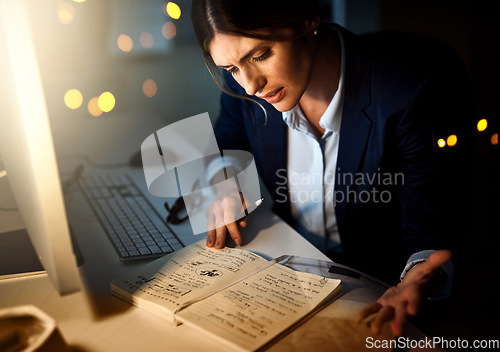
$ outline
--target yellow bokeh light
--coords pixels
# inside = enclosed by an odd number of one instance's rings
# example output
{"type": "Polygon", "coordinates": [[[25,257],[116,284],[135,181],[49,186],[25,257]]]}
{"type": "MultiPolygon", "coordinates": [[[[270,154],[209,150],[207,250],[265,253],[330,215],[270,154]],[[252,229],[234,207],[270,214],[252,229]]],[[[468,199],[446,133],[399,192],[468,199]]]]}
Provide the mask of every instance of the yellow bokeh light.
{"type": "Polygon", "coordinates": [[[140,35],[139,41],[142,46],[148,49],[152,48],[154,44],[154,40],[152,35],[148,32],[142,32],[140,35]]]}
{"type": "Polygon", "coordinates": [[[158,87],[155,81],[151,79],[148,79],[143,83],[142,88],[143,92],[147,97],[151,98],[155,96],[157,92],[158,87]]]}
{"type": "Polygon", "coordinates": [[[446,145],[446,141],[443,139],[439,139],[437,142],[438,146],[441,148],[445,147],[446,145]]]}
{"type": "Polygon", "coordinates": [[[108,91],[101,94],[98,99],[98,107],[104,112],[110,112],[115,106],[116,101],[114,95],[110,92],[108,91]]]}
{"type": "Polygon", "coordinates": [[[477,126],[478,131],[481,132],[485,130],[486,130],[486,129],[488,125],[488,123],[486,119],[482,119],[478,121],[477,126]]]}
{"type": "Polygon", "coordinates": [[[447,145],[450,147],[452,147],[456,145],[458,140],[456,135],[450,135],[447,139],[447,145]]]}
{"type": "Polygon", "coordinates": [[[133,40],[128,35],[122,34],[118,37],[117,42],[117,44],[120,50],[124,51],[125,52],[129,52],[132,50],[133,46],[133,40]]]}
{"type": "Polygon", "coordinates": [[[61,24],[71,24],[74,18],[76,13],[75,8],[72,4],[63,2],[58,4],[58,8],[57,12],[58,16],[58,19],[61,24]]]}
{"type": "Polygon", "coordinates": [[[165,11],[167,15],[174,19],[179,19],[181,15],[181,10],[179,6],[175,3],[173,2],[169,2],[165,5],[164,9],[164,13],[165,11]]]}
{"type": "Polygon", "coordinates": [[[80,91],[76,89],[70,89],[65,93],[64,98],[64,102],[67,107],[71,109],[77,109],[81,106],[83,101],[83,97],[80,91]]]}
{"type": "Polygon", "coordinates": [[[491,139],[490,140],[492,145],[498,145],[498,133],[494,133],[491,137],[491,139]]]}
{"type": "Polygon", "coordinates": [[[103,112],[99,106],[98,101],[99,98],[98,97],[94,97],[92,98],[91,98],[88,104],[88,110],[91,115],[95,117],[96,117],[100,116],[103,112]]]}
{"type": "Polygon", "coordinates": [[[169,21],[165,23],[162,28],[162,35],[168,40],[172,39],[176,34],[176,27],[174,23],[169,21]]]}

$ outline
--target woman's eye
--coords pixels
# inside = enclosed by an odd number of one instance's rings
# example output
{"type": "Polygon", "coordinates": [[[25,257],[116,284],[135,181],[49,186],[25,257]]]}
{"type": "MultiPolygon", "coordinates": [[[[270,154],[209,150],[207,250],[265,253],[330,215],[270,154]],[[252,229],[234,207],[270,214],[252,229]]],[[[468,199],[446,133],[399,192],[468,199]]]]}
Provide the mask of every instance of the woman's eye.
{"type": "Polygon", "coordinates": [[[267,51],[263,54],[257,57],[255,57],[252,59],[254,62],[258,62],[263,61],[269,58],[271,54],[271,53],[269,50],[267,51]]]}
{"type": "MultiPolygon", "coordinates": [[[[271,50],[268,50],[261,55],[260,56],[254,57],[251,60],[254,62],[260,62],[264,61],[270,57],[271,55],[271,50]]],[[[225,68],[226,71],[232,75],[238,74],[239,70],[238,68],[233,66],[234,67],[231,67],[225,68]]]]}
{"type": "Polygon", "coordinates": [[[232,75],[234,75],[238,72],[238,68],[236,67],[230,67],[232,68],[227,68],[226,71],[232,75]]]}

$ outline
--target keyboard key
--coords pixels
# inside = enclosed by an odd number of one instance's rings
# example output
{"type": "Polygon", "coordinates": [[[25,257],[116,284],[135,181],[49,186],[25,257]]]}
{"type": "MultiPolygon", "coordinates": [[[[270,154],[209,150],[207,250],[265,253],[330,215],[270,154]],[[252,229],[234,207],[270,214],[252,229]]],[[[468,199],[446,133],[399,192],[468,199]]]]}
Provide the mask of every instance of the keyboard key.
{"type": "Polygon", "coordinates": [[[142,248],[138,248],[141,254],[146,255],[153,253],[148,249],[150,248],[144,247],[140,247],[142,248]]]}
{"type": "Polygon", "coordinates": [[[163,252],[167,253],[172,251],[172,246],[171,248],[168,244],[166,245],[159,245],[159,246],[162,250],[163,252]]]}
{"type": "Polygon", "coordinates": [[[163,252],[159,246],[153,245],[154,246],[150,246],[149,248],[151,251],[151,252],[156,254],[161,253],[163,252]]]}
{"type": "Polygon", "coordinates": [[[171,246],[174,251],[177,250],[182,249],[183,247],[183,245],[179,243],[175,244],[172,244],[171,246]]]}

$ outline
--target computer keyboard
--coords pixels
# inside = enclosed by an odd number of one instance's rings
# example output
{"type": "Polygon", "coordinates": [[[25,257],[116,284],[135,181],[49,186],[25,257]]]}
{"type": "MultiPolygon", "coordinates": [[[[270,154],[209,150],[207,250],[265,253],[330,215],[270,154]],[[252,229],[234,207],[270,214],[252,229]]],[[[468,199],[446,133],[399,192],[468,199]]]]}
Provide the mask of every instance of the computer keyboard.
{"type": "Polygon", "coordinates": [[[125,174],[120,175],[103,174],[80,176],[79,185],[106,232],[121,260],[129,260],[159,257],[184,247],[180,241],[129,176],[125,174]]]}

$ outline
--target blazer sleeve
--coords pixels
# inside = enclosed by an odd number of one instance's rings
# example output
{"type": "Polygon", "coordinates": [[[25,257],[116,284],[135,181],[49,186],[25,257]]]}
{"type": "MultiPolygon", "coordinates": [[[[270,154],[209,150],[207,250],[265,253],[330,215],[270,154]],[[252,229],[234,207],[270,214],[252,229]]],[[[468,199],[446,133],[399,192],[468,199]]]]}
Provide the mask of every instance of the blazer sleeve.
{"type": "MultiPolygon", "coordinates": [[[[237,98],[226,93],[227,92],[222,92],[220,100],[220,113],[215,125],[215,133],[220,149],[236,149],[249,151],[250,147],[249,139],[246,128],[245,117],[247,113],[244,109],[244,103],[241,98],[237,98]]],[[[236,94],[240,94],[241,87],[230,77],[226,75],[225,80],[227,89],[236,94]]]]}
{"type": "Polygon", "coordinates": [[[457,67],[453,67],[454,60],[450,60],[447,67],[443,67],[432,72],[422,80],[415,90],[395,129],[398,162],[405,176],[399,193],[402,236],[410,253],[427,249],[452,248],[467,227],[466,212],[468,205],[468,192],[470,185],[470,145],[467,121],[471,120],[472,109],[470,92],[466,77],[457,67]],[[446,142],[450,134],[458,137],[457,145],[441,147],[437,144],[440,139],[446,142]]]}
{"type": "MultiPolygon", "coordinates": [[[[368,202],[354,201],[346,202],[343,213],[337,212],[340,233],[345,254],[349,263],[375,276],[388,280],[398,275],[391,268],[402,269],[410,256],[418,251],[446,248],[454,249],[468,227],[466,212],[469,206],[470,172],[470,131],[472,116],[472,95],[467,73],[459,57],[446,49],[420,50],[412,44],[407,52],[403,52],[401,45],[395,45],[392,39],[385,46],[373,45],[370,52],[370,66],[353,66],[351,74],[358,74],[354,68],[362,67],[367,80],[351,79],[351,88],[364,82],[369,86],[370,105],[355,113],[370,120],[369,134],[359,167],[356,171],[363,175],[391,174],[393,182],[385,183],[382,176],[381,184],[366,182],[352,187],[359,193],[373,191],[375,187],[392,195],[390,201],[368,202]],[[440,138],[446,141],[450,135],[457,135],[458,144],[441,148],[436,144],[440,138]],[[393,176],[403,174],[403,182],[398,178],[393,176]]],[[[349,157],[350,148],[344,148],[344,155],[338,155],[345,159],[349,157]]]]}

